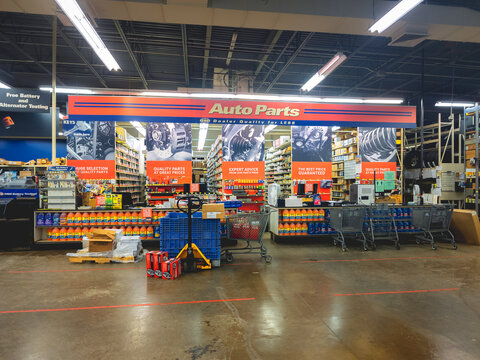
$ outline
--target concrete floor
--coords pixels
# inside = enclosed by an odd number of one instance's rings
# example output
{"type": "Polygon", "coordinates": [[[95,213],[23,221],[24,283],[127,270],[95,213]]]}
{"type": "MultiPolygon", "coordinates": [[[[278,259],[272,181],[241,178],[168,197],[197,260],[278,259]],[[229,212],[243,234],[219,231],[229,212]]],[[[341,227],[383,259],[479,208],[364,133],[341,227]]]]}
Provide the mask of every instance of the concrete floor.
{"type": "Polygon", "coordinates": [[[364,252],[352,245],[346,254],[328,244],[277,244],[266,242],[274,258],[272,264],[266,265],[256,256],[237,256],[233,264],[210,271],[185,275],[174,281],[147,279],[143,264],[70,264],[64,255],[66,251],[47,251],[0,253],[0,359],[291,359],[480,359],[480,247],[460,245],[456,252],[443,245],[435,252],[429,246],[405,245],[398,252],[388,245],[379,246],[376,252],[364,252]],[[338,296],[343,294],[390,292],[449,289],[445,291],[411,292],[338,296]],[[4,313],[5,311],[74,308],[78,310],[4,313]],[[236,301],[189,303],[178,302],[227,299],[245,299],[236,301]],[[155,304],[130,307],[105,307],[135,304],[155,304]]]}

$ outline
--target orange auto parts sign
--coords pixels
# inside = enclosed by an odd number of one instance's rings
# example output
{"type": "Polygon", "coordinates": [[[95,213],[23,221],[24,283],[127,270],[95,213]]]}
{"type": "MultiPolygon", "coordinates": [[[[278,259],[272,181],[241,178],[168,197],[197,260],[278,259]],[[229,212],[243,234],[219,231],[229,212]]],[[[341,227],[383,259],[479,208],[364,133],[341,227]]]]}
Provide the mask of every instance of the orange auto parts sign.
{"type": "Polygon", "coordinates": [[[150,179],[150,180],[163,182],[167,184],[172,182],[172,180],[176,180],[176,183],[180,184],[191,183],[192,177],[192,161],[147,161],[147,175],[150,179]]]}
{"type": "Polygon", "coordinates": [[[323,126],[346,126],[353,127],[360,126],[404,128],[416,128],[416,108],[409,106],[355,105],[316,103],[231,100],[218,100],[183,98],[164,98],[121,96],[69,96],[68,109],[69,119],[73,120],[110,121],[129,121],[154,122],[197,123],[202,119],[208,119],[210,123],[227,124],[242,124],[302,126],[314,125],[323,126]]]}
{"type": "Polygon", "coordinates": [[[360,177],[363,180],[373,180],[374,178],[378,180],[384,180],[384,173],[390,171],[396,172],[396,166],[397,166],[396,162],[361,162],[362,170],[360,177]]]}
{"type": "Polygon", "coordinates": [[[254,180],[265,179],[265,163],[262,161],[229,161],[222,163],[222,175],[224,180],[236,180],[241,179],[254,180]]]}
{"type": "Polygon", "coordinates": [[[79,160],[67,159],[67,166],[75,166],[75,171],[80,179],[99,179],[115,179],[115,160],[79,160]]]}

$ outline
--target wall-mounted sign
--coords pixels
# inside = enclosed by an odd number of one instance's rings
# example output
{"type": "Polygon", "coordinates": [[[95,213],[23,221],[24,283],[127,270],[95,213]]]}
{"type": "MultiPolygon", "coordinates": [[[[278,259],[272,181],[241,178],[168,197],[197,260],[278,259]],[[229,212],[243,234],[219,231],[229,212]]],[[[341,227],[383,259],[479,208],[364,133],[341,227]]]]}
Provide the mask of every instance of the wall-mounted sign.
{"type": "Polygon", "coordinates": [[[228,162],[222,162],[222,176],[224,180],[237,180],[239,179],[254,180],[265,179],[265,161],[230,161],[228,162]]]}
{"type": "Polygon", "coordinates": [[[69,96],[69,118],[76,119],[106,121],[127,121],[185,123],[199,123],[201,119],[208,119],[211,124],[234,124],[304,126],[365,126],[407,128],[416,128],[416,108],[411,106],[357,105],[292,102],[255,101],[239,100],[217,100],[186,98],[168,98],[109,96],[69,96]]]}
{"type": "Polygon", "coordinates": [[[190,183],[192,179],[192,161],[147,161],[147,175],[151,181],[159,181],[166,184],[172,183],[172,179],[176,183],[181,184],[190,183]]]}
{"type": "Polygon", "coordinates": [[[28,89],[0,89],[0,111],[17,112],[35,112],[46,113],[50,112],[50,93],[46,92],[28,89]]]}

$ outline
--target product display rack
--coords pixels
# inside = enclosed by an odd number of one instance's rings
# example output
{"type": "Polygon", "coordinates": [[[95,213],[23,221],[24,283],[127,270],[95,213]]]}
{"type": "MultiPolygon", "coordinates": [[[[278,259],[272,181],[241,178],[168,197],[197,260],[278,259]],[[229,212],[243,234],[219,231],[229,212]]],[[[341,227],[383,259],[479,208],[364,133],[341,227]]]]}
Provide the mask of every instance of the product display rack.
{"type": "Polygon", "coordinates": [[[148,183],[145,185],[146,199],[148,205],[159,205],[174,198],[178,195],[184,192],[184,184],[162,184],[148,183]]]}
{"type": "Polygon", "coordinates": [[[349,191],[350,185],[354,183],[356,179],[345,179],[346,161],[354,161],[358,153],[357,146],[357,129],[352,129],[350,130],[343,130],[335,132],[334,134],[332,146],[332,200],[349,200],[349,191]]]}
{"type": "Polygon", "coordinates": [[[143,193],[144,183],[140,173],[139,158],[139,152],[131,148],[125,144],[117,140],[116,145],[115,157],[116,163],[116,168],[115,191],[118,192],[127,192],[131,193],[132,198],[134,205],[143,202],[143,193]]]}
{"type": "Polygon", "coordinates": [[[268,185],[275,183],[279,185],[281,189],[281,197],[289,197],[292,193],[292,184],[291,171],[292,157],[291,142],[289,141],[274,148],[268,149],[266,155],[266,168],[265,173],[267,186],[266,187],[268,190],[268,185]]]}
{"type": "Polygon", "coordinates": [[[70,211],[40,210],[35,212],[34,223],[34,242],[38,244],[71,243],[75,243],[80,244],[83,236],[87,231],[95,228],[122,229],[128,234],[128,230],[138,232],[142,240],[155,240],[157,237],[155,233],[160,223],[160,219],[165,216],[168,212],[178,212],[179,209],[169,208],[163,209],[152,209],[152,220],[148,221],[141,219],[141,209],[119,210],[68,210],[70,211]],[[125,218],[128,213],[131,220],[135,214],[136,221],[131,221],[125,222],[125,218]],[[106,214],[110,214],[110,218],[115,217],[116,221],[106,221],[106,214]],[[140,231],[149,231],[149,235],[141,235],[140,231]],[[65,223],[61,224],[62,213],[64,215],[65,223]],[[122,222],[118,221],[119,215],[122,215],[122,222]],[[53,232],[59,234],[62,229],[61,235],[55,235],[55,239],[53,232]],[[152,229],[147,228],[152,227],[154,232],[152,237],[152,229]],[[74,216],[68,217],[69,213],[74,216]],[[77,231],[81,230],[81,234],[77,231]]]}
{"type": "Polygon", "coordinates": [[[219,197],[223,197],[224,194],[222,190],[223,189],[222,172],[222,141],[220,135],[212,145],[207,157],[207,184],[208,192],[216,195],[219,197]]]}
{"type": "Polygon", "coordinates": [[[40,180],[40,203],[43,208],[58,210],[74,210],[76,206],[76,176],[75,171],[46,171],[46,179],[40,180]]]}

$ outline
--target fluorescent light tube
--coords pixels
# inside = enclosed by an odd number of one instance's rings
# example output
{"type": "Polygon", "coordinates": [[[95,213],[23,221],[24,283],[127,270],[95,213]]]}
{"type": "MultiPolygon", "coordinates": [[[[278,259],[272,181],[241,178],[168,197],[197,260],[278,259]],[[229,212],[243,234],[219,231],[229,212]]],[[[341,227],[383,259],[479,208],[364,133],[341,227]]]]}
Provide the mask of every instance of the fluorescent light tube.
{"type": "Polygon", "coordinates": [[[460,102],[446,102],[438,101],[440,102],[436,102],[435,106],[440,107],[470,107],[474,106],[474,103],[460,102]]]}
{"type": "Polygon", "coordinates": [[[307,92],[311,90],[321,82],[340,65],[348,58],[342,53],[337,53],[333,58],[316,73],[302,86],[301,90],[307,92]]]}
{"type": "Polygon", "coordinates": [[[385,99],[379,98],[377,99],[372,98],[368,99],[364,99],[364,103],[367,104],[401,104],[405,101],[402,99],[385,99]]]}
{"type": "MultiPolygon", "coordinates": [[[[95,92],[89,89],[66,88],[56,87],[56,93],[75,94],[95,94],[95,92]]],[[[53,91],[52,87],[44,86],[42,86],[38,88],[42,91],[54,92],[53,91]]]]}
{"type": "Polygon", "coordinates": [[[204,147],[208,130],[208,123],[200,123],[199,132],[199,136],[197,149],[198,151],[202,151],[204,147]]]}
{"type": "Polygon", "coordinates": [[[0,88],[5,89],[10,89],[11,87],[5,83],[4,83],[0,81],[0,88]]]}
{"type": "Polygon", "coordinates": [[[56,0],[57,3],[84,38],[89,44],[101,60],[109,70],[120,70],[120,67],[100,37],[78,4],[76,0],[56,0]]]}
{"type": "Polygon", "coordinates": [[[264,134],[266,134],[278,126],[276,125],[267,125],[269,126],[265,127],[264,132],[264,134]]]}
{"type": "Polygon", "coordinates": [[[142,126],[140,122],[136,121],[130,121],[131,125],[135,127],[135,128],[139,133],[145,137],[146,137],[146,129],[142,126]]]}
{"type": "Polygon", "coordinates": [[[374,32],[382,33],[385,30],[422,2],[424,0],[402,0],[386,14],[371,26],[368,30],[373,33],[374,32]]]}

